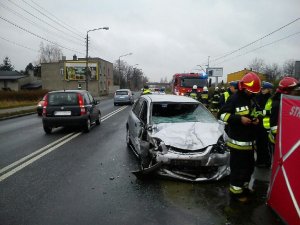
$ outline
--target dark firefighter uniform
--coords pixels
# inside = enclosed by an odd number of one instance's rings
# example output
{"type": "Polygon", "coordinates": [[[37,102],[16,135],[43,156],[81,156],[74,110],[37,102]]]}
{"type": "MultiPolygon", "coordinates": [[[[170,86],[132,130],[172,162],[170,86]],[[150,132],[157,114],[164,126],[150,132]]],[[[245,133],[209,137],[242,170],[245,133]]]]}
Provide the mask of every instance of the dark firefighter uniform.
{"type": "Polygon", "coordinates": [[[192,89],[190,93],[189,92],[189,97],[194,98],[192,99],[198,100],[198,94],[197,89],[192,89]]]}
{"type": "Polygon", "coordinates": [[[254,153],[256,133],[257,127],[260,121],[252,115],[255,110],[252,97],[253,98],[254,94],[259,93],[261,89],[261,81],[257,74],[250,72],[241,79],[238,84],[238,91],[228,99],[224,106],[220,110],[218,114],[219,119],[228,124],[227,133],[228,137],[226,143],[230,151],[230,167],[231,171],[230,180],[230,193],[233,198],[239,201],[247,201],[247,195],[250,191],[249,184],[254,168],[254,153]]]}
{"type": "Polygon", "coordinates": [[[242,115],[246,117],[251,118],[252,109],[252,101],[246,93],[242,91],[239,91],[233,95],[232,95],[221,109],[218,115],[221,120],[228,124],[228,139],[226,143],[230,150],[230,167],[231,171],[230,180],[230,193],[238,196],[244,194],[245,190],[247,190],[251,176],[254,170],[254,147],[256,135],[256,126],[251,124],[247,125],[242,124],[241,119],[242,115]]]}
{"type": "Polygon", "coordinates": [[[220,93],[218,89],[219,88],[216,88],[212,95],[211,100],[211,102],[210,111],[213,112],[217,113],[219,110],[219,109],[220,93]]]}
{"type": "MultiPolygon", "coordinates": [[[[272,150],[270,151],[268,136],[269,128],[270,130],[270,126],[269,122],[267,125],[267,117],[269,117],[271,112],[271,106],[270,104],[272,101],[270,92],[263,92],[261,91],[255,98],[256,111],[256,115],[260,118],[260,122],[257,133],[256,144],[257,148],[256,149],[257,156],[256,165],[258,167],[270,167],[271,163],[272,154],[272,150]]],[[[269,89],[273,88],[273,85],[269,83],[265,82],[263,82],[262,90],[265,89],[269,88],[269,89]]],[[[267,91],[269,90],[265,90],[263,91],[267,91]]]]}
{"type": "MultiPolygon", "coordinates": [[[[271,112],[269,121],[270,127],[269,136],[269,140],[273,147],[274,148],[276,138],[277,130],[278,119],[280,107],[280,104],[281,94],[284,94],[291,95],[294,89],[298,86],[299,86],[298,80],[292,77],[287,76],[280,80],[278,87],[275,94],[274,95],[271,99],[271,100],[267,102],[265,109],[269,109],[270,107],[271,112]]],[[[268,121],[267,118],[264,118],[264,125],[268,125],[268,121]]]]}
{"type": "Polygon", "coordinates": [[[201,91],[200,98],[200,102],[207,108],[209,105],[209,95],[208,91],[203,91],[202,93],[201,91]]]}

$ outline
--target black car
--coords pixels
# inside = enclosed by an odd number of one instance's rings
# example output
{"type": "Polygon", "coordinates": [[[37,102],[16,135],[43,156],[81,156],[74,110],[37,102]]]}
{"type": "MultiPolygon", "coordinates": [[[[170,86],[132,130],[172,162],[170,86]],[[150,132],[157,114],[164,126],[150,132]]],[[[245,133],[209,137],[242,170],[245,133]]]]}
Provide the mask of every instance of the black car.
{"type": "Polygon", "coordinates": [[[62,90],[60,91],[53,91],[46,94],[43,109],[43,126],[44,130],[47,134],[51,134],[52,128],[59,127],[81,127],[85,132],[89,132],[92,124],[100,125],[101,119],[101,113],[98,107],[99,101],[94,100],[94,99],[88,91],[84,90],[62,90]]]}

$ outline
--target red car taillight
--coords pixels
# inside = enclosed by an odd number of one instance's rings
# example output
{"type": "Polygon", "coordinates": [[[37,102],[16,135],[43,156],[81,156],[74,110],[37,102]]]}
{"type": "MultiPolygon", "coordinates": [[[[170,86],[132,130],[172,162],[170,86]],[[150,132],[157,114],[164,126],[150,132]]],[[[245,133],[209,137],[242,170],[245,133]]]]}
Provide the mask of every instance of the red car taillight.
{"type": "Polygon", "coordinates": [[[80,109],[80,113],[81,115],[85,115],[86,114],[86,110],[84,106],[84,100],[81,94],[78,94],[78,102],[80,109]]]}
{"type": "Polygon", "coordinates": [[[44,101],[42,115],[45,116],[46,116],[46,109],[48,105],[48,94],[45,95],[45,100],[44,101]]]}

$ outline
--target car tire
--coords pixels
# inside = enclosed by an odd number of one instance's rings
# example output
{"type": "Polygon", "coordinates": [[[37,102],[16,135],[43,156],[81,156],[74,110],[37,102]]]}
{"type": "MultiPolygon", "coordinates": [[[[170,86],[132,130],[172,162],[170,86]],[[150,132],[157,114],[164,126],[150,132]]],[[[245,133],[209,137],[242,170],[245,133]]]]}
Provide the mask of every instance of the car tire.
{"type": "Polygon", "coordinates": [[[88,118],[85,123],[84,128],[84,132],[87,133],[90,131],[91,127],[91,122],[90,118],[88,118]]]}
{"type": "Polygon", "coordinates": [[[46,134],[51,134],[52,130],[52,128],[51,127],[43,126],[43,128],[46,134]]]}
{"type": "Polygon", "coordinates": [[[116,102],[115,104],[114,102],[114,106],[117,106],[116,102]]]}
{"type": "Polygon", "coordinates": [[[100,125],[101,121],[101,114],[99,113],[98,117],[95,122],[96,122],[96,125],[100,125]]]}

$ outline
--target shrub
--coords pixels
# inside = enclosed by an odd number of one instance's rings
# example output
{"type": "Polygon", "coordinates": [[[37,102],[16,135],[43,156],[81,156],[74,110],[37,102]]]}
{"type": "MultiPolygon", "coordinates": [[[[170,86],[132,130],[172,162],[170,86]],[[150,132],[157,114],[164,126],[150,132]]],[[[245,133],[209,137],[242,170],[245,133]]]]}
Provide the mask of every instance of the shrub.
{"type": "Polygon", "coordinates": [[[48,91],[46,90],[24,90],[20,91],[0,91],[0,101],[5,101],[3,100],[10,101],[37,101],[41,99],[48,91]]]}

